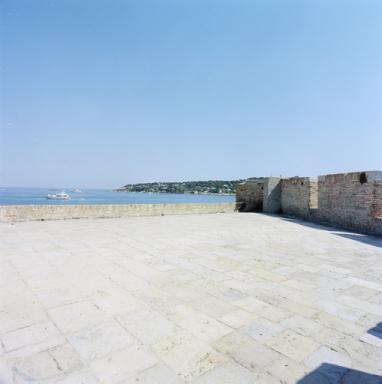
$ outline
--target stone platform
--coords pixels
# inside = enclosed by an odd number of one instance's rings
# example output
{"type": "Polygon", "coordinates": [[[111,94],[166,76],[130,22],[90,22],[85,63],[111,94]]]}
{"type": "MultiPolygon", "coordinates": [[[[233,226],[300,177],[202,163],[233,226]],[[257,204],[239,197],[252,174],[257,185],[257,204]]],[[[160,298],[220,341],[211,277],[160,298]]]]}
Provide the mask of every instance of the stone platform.
{"type": "Polygon", "coordinates": [[[200,383],[280,383],[382,383],[382,240],[269,215],[228,213],[222,214],[33,222],[0,223],[0,383],[108,384],[153,383],[157,384],[200,383]]]}

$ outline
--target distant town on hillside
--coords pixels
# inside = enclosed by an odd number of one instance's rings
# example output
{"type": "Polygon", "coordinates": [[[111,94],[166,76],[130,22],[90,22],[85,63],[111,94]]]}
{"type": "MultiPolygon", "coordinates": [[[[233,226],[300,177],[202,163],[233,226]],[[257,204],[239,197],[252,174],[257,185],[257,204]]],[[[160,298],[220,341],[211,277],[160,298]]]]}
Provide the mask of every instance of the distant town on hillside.
{"type": "Polygon", "coordinates": [[[236,190],[236,185],[248,179],[241,179],[239,180],[233,180],[229,181],[219,180],[197,181],[173,182],[158,182],[150,183],[128,184],[115,190],[119,192],[140,192],[163,193],[170,193],[185,194],[189,193],[194,194],[234,194],[236,190]]]}

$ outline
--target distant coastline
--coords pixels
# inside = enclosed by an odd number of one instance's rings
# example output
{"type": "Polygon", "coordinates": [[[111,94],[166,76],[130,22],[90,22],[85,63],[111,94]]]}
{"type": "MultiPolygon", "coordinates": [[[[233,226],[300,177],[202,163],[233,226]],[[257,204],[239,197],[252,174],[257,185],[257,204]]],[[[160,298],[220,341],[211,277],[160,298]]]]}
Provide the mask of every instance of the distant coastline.
{"type": "Polygon", "coordinates": [[[127,192],[131,193],[150,194],[155,194],[153,193],[160,194],[174,194],[195,195],[210,195],[229,196],[235,196],[235,192],[229,193],[209,192],[192,192],[188,191],[184,192],[176,192],[158,191],[154,192],[150,191],[134,191],[126,190],[122,188],[118,188],[120,189],[113,189],[112,192],[127,192]]]}
{"type": "Polygon", "coordinates": [[[245,181],[245,179],[239,180],[219,180],[197,181],[175,182],[160,182],[148,183],[128,184],[120,188],[115,189],[114,191],[119,192],[153,193],[182,194],[211,195],[226,195],[228,196],[236,194],[236,186],[240,183],[245,181]]]}

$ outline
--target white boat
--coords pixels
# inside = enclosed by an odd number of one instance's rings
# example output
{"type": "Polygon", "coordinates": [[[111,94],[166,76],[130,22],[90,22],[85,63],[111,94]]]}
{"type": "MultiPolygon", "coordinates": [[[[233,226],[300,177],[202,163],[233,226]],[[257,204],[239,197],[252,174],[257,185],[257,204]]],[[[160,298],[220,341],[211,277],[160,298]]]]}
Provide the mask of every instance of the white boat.
{"type": "Polygon", "coordinates": [[[63,191],[62,192],[55,194],[49,194],[47,195],[47,199],[65,200],[68,200],[72,197],[63,191]]]}
{"type": "Polygon", "coordinates": [[[71,190],[71,192],[76,193],[82,193],[82,189],[81,191],[79,188],[75,188],[71,190]]]}

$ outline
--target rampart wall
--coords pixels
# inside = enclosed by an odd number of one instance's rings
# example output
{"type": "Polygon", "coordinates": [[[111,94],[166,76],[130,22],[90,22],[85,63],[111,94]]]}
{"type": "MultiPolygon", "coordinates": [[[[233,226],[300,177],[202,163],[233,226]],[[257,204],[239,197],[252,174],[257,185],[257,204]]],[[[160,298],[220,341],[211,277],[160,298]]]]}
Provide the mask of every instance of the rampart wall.
{"type": "MultiPolygon", "coordinates": [[[[263,205],[263,212],[281,213],[314,222],[332,225],[368,234],[382,235],[382,171],[369,171],[326,175],[317,177],[318,179],[306,177],[295,177],[284,179],[272,178],[263,178],[263,202],[259,201],[259,195],[250,196],[251,189],[244,195],[237,194],[237,201],[246,199],[250,201],[255,198],[259,206],[263,205]]],[[[241,184],[240,188],[245,191],[245,187],[241,184]]]]}
{"type": "Polygon", "coordinates": [[[269,177],[265,179],[264,186],[264,192],[263,211],[269,213],[281,213],[281,178],[273,177],[269,177]]]}
{"type": "Polygon", "coordinates": [[[236,191],[236,197],[237,209],[242,212],[257,211],[261,211],[271,213],[279,213],[281,209],[281,178],[269,177],[267,178],[262,178],[252,179],[238,185],[236,191]]]}
{"type": "Polygon", "coordinates": [[[0,221],[20,221],[43,220],[71,219],[94,218],[116,218],[134,216],[149,216],[172,215],[195,214],[228,213],[235,211],[235,203],[220,203],[216,204],[212,203],[198,204],[191,203],[189,204],[124,204],[112,205],[108,204],[102,205],[18,205],[0,206],[0,221]]]}
{"type": "Polygon", "coordinates": [[[282,180],[281,193],[281,210],[284,214],[301,218],[308,220],[314,216],[316,212],[318,204],[318,196],[317,179],[306,177],[294,177],[282,180]]]}
{"type": "Polygon", "coordinates": [[[318,206],[317,217],[318,221],[368,233],[382,234],[382,172],[373,171],[371,172],[357,172],[342,174],[335,174],[319,176],[318,181],[318,206]]]}

